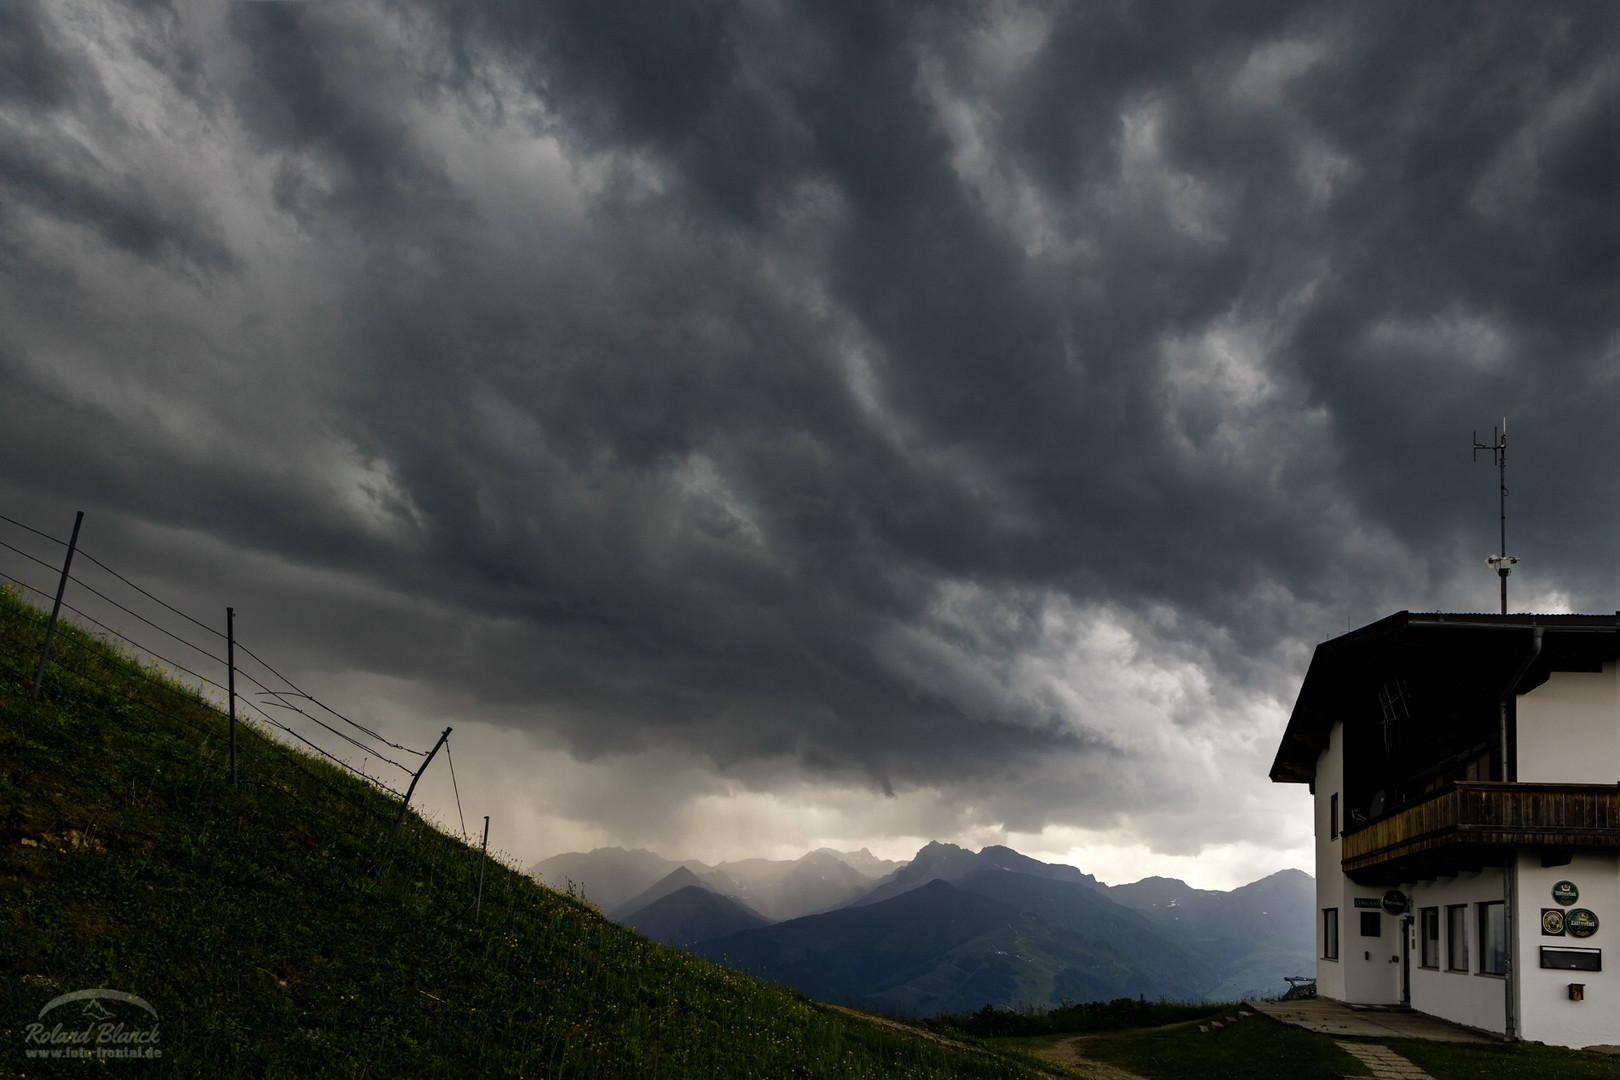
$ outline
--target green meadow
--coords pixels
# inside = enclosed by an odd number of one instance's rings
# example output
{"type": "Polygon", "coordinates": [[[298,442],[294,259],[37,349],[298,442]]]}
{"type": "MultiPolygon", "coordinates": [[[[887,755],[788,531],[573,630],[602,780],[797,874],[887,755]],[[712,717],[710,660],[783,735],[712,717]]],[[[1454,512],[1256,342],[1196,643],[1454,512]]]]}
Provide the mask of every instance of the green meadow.
{"type": "MultiPolygon", "coordinates": [[[[1120,1068],[1150,1080],[1334,1080],[1361,1067],[1331,1040],[1256,1016],[1203,1033],[1198,1022],[1239,1006],[1130,1002],[1069,1004],[1043,1013],[997,1010],[904,1023],[854,1014],[653,943],[610,922],[578,897],[540,885],[498,857],[487,863],[481,913],[473,910],[480,852],[408,811],[385,868],[376,868],[400,803],[341,768],[238,725],[239,784],[229,783],[227,719],[213,702],[73,625],[59,626],[39,701],[31,693],[46,618],[9,589],[0,589],[0,1076],[101,1075],[305,1078],[314,1077],[986,1078],[1085,1077],[1120,1068]],[[156,1059],[88,1064],[28,1056],[30,1026],[58,995],[95,987],[138,995],[158,1013],[156,1059]]],[[[1391,1044],[1438,1080],[1620,1077],[1620,1061],[1599,1055],[1517,1044],[1391,1044]]],[[[51,1015],[79,1024],[77,1005],[51,1015]]]]}
{"type": "Polygon", "coordinates": [[[229,783],[227,721],[214,705],[72,625],[58,628],[40,702],[30,696],[46,620],[9,590],[0,599],[0,1048],[0,1074],[53,1075],[65,1064],[26,1056],[28,1024],[60,993],[109,987],[144,998],[159,1015],[158,1060],[105,1062],[107,1074],[230,1077],[916,1077],[1025,1078],[1041,1074],[1027,1062],[871,1022],[653,943],[609,922],[585,902],[539,884],[497,859],[487,865],[481,915],[473,913],[479,851],[409,812],[383,873],[374,873],[399,802],[333,765],[273,742],[250,726],[238,725],[239,785],[229,783]]]}

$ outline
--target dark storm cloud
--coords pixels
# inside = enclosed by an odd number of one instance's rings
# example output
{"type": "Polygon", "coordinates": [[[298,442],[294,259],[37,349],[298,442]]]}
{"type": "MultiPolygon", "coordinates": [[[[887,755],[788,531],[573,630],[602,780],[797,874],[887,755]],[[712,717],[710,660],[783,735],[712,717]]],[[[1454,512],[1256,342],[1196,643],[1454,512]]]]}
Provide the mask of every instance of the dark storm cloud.
{"type": "Polygon", "coordinates": [[[235,110],[255,138],[259,151],[275,163],[273,191],[277,206],[311,228],[323,208],[372,227],[372,239],[403,215],[453,211],[456,203],[433,156],[416,145],[403,121],[390,115],[385,86],[368,85],[365,77],[372,64],[356,42],[301,4],[233,4],[226,25],[247,52],[248,64],[236,83],[235,110]]]}
{"type": "Polygon", "coordinates": [[[30,104],[36,107],[53,107],[64,103],[74,97],[75,67],[50,41],[40,20],[40,3],[21,0],[0,10],[0,95],[5,101],[30,104]]]}
{"type": "MultiPolygon", "coordinates": [[[[8,196],[0,208],[0,243],[15,251],[22,247],[11,234],[19,227],[17,212],[20,207],[93,230],[108,244],[144,260],[172,259],[189,271],[205,274],[233,271],[237,266],[210,220],[196,216],[174,199],[146,187],[141,178],[89,152],[81,140],[49,137],[40,129],[57,120],[96,114],[105,104],[108,93],[83,55],[45,27],[39,4],[8,4],[0,17],[0,99],[8,110],[0,125],[0,186],[8,196]]],[[[159,60],[176,68],[171,74],[184,78],[189,68],[184,53],[159,60]]],[[[133,13],[146,28],[162,25],[161,12],[133,13]]]]}
{"type": "MultiPolygon", "coordinates": [[[[803,89],[821,89],[824,77],[848,59],[825,54],[826,42],[812,40],[819,11],[639,0],[606,8],[591,3],[500,4],[471,9],[452,4],[443,9],[451,40],[443,70],[452,86],[477,86],[489,65],[513,65],[534,94],[560,117],[560,133],[584,147],[611,148],[630,143],[651,147],[670,164],[691,213],[716,213],[756,227],[790,194],[794,179],[815,165],[814,133],[801,121],[798,97],[803,89]]],[[[882,49],[884,36],[859,40],[863,49],[882,49]]],[[[874,32],[884,20],[877,14],[862,16],[874,32]]]]}
{"type": "Polygon", "coordinates": [[[206,234],[181,217],[151,203],[142,191],[128,184],[102,182],[87,163],[32,156],[15,146],[0,145],[0,176],[14,205],[24,205],[66,222],[82,225],[97,232],[107,243],[145,260],[174,258],[210,272],[233,269],[235,263],[216,238],[206,234]]]}
{"type": "MultiPolygon", "coordinates": [[[[1494,475],[1466,460],[1466,433],[1512,416],[1516,586],[1598,611],[1615,605],[1612,555],[1616,477],[1581,464],[1616,439],[1616,21],[1607,6],[543,3],[397,6],[240,4],[145,65],[218,124],[214,172],[238,239],[148,196],[139,176],[79,166],[50,131],[70,121],[121,130],[95,64],[28,5],[7,8],[8,40],[38,44],[1,76],[0,181],[14,197],[139,256],[247,267],[254,285],[212,304],[210,338],[173,351],[185,424],[98,403],[94,365],[62,375],[43,357],[78,340],[69,315],[6,332],[0,377],[35,404],[0,444],[30,454],[79,414],[102,418],[107,435],[57,455],[57,484],[114,507],[420,600],[417,615],[368,599],[304,632],[331,663],[469,688],[491,705],[533,704],[532,726],[583,757],[682,746],[761,786],[790,773],[959,792],[1022,827],[1105,819],[1175,773],[1290,695],[1308,642],[1394,607],[1489,606],[1495,585],[1478,564],[1495,543],[1494,475]],[[227,395],[229,420],[208,442],[172,436],[227,395]]],[[[116,311],[90,325],[167,337],[116,311]]],[[[10,247],[48,261],[27,234],[7,225],[10,247]]],[[[1192,815],[1204,787],[1162,797],[1192,815]]]]}
{"type": "MultiPolygon", "coordinates": [[[[1267,576],[1307,592],[1337,556],[1297,518],[1279,531],[1280,499],[1331,498],[1326,485],[1380,483],[1377,467],[1332,477],[1307,472],[1269,492],[1165,458],[1158,347],[1167,331],[1194,333],[1226,312],[1263,317],[1321,260],[1329,277],[1283,352],[1282,373],[1300,380],[1302,402],[1331,401],[1330,445],[1357,456],[1395,427],[1408,435],[1385,449],[1390,461],[1430,457],[1429,424],[1388,422],[1447,388],[1459,423],[1474,402],[1522,401],[1517,356],[1488,387],[1461,387],[1442,363],[1406,367],[1422,381],[1388,400],[1389,376],[1354,360],[1378,320],[1432,319],[1471,309],[1510,320],[1507,332],[1540,335],[1563,318],[1551,300],[1575,266],[1553,265],[1499,234],[1515,222],[1483,222],[1468,198],[1517,133],[1550,109],[1548,81],[1612,80],[1612,65],[1591,44],[1611,33],[1600,8],[1581,8],[1550,20],[1491,8],[1494,19],[1460,23],[1447,11],[1368,13],[1360,22],[1318,11],[1062,8],[1030,69],[996,103],[1010,118],[1003,150],[1106,251],[1107,278],[1087,281],[1084,268],[1026,260],[954,172],[936,114],[918,94],[917,52],[963,29],[950,12],[818,5],[764,28],[735,12],[584,20],[569,9],[528,26],[506,19],[491,36],[516,54],[567,58],[543,69],[545,96],[594,141],[643,147],[672,169],[680,197],[703,209],[736,201],[708,197],[738,187],[768,193],[792,175],[832,183],[849,208],[827,266],[828,282],[884,349],[883,377],[897,407],[931,439],[971,446],[1044,515],[1035,536],[1021,542],[987,534],[961,504],[898,496],[903,513],[842,503],[894,546],[945,571],[1046,576],[1075,571],[1077,548],[1110,565],[1129,596],[1142,589],[1183,600],[1204,586],[1184,572],[1211,537],[1198,521],[1229,533],[1221,550],[1240,593],[1267,576]],[[1089,192],[1121,170],[1121,115],[1144,102],[1155,104],[1164,163],[1217,190],[1222,243],[1200,243],[1175,235],[1159,215],[1112,212],[1089,192]],[[1329,54],[1268,107],[1232,103],[1219,87],[1262,47],[1292,34],[1315,34],[1329,54]],[[1313,141],[1357,173],[1325,210],[1292,178],[1313,141]],[[731,135],[744,101],[772,101],[778,126],[735,157],[731,135]],[[666,38],[675,64],[634,64],[666,38]],[[748,85],[743,74],[783,73],[768,86],[748,85]],[[792,53],[751,55],[792,41],[792,53]],[[1139,559],[1144,536],[1158,549],[1139,559]]],[[[1550,218],[1581,216],[1581,248],[1614,251],[1614,216],[1549,184],[1526,209],[1550,218]]],[[[1599,87],[1567,136],[1584,148],[1594,127],[1613,123],[1599,87]]],[[[1459,522],[1424,514],[1394,523],[1422,548],[1459,522]]],[[[1588,359],[1604,347],[1600,315],[1565,333],[1588,359]]],[[[1578,186],[1612,191],[1613,162],[1597,153],[1578,186]]],[[[1388,494],[1421,505],[1424,479],[1404,468],[1388,494]]],[[[761,243],[750,202],[736,216],[741,237],[761,243]]],[[[1203,604],[1224,612],[1233,594],[1221,588],[1203,604]]],[[[1218,400],[1193,425],[1217,422],[1218,400]]]]}

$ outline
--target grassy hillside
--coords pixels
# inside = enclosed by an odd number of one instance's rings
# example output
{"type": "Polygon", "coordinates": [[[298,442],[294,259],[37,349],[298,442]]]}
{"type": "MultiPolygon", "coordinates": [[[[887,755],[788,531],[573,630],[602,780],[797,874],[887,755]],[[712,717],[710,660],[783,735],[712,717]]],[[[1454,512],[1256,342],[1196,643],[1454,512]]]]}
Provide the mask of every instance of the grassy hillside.
{"type": "MultiPolygon", "coordinates": [[[[606,921],[592,908],[497,863],[489,867],[481,920],[471,912],[478,852],[409,815],[384,874],[372,875],[398,803],[334,767],[290,751],[250,730],[240,732],[240,786],[229,786],[225,721],[218,711],[72,627],[58,632],[41,702],[29,697],[44,617],[8,592],[0,596],[0,1075],[49,1075],[55,1067],[25,1056],[25,1034],[50,1001],[70,991],[108,987],[144,998],[158,1014],[160,1061],[124,1064],[133,1075],[262,1076],[1034,1077],[1027,1065],[877,1027],[693,957],[664,949],[606,921]]],[[[72,1027],[86,1024],[78,1002],[51,1013],[72,1027]]]]}

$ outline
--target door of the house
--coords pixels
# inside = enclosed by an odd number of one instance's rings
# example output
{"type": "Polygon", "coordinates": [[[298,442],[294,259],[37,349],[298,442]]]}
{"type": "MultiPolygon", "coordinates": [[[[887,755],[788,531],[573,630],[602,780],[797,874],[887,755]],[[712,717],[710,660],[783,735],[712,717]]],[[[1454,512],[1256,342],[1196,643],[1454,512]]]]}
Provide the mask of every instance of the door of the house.
{"type": "Polygon", "coordinates": [[[1400,922],[1400,972],[1401,988],[1400,1001],[1403,1006],[1411,1007],[1411,991],[1410,968],[1411,944],[1414,921],[1412,915],[1405,915],[1400,922]]]}

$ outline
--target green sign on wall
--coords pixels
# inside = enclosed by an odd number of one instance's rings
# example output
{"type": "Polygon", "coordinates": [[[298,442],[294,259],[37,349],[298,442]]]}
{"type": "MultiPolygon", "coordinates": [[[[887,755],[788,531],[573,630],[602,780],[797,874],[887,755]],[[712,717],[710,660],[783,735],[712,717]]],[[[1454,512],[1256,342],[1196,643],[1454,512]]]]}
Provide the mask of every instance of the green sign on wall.
{"type": "Polygon", "coordinates": [[[1568,880],[1562,880],[1555,883],[1552,888],[1552,897],[1559,904],[1566,907],[1576,902],[1579,898],[1579,890],[1573,882],[1568,880]]]}
{"type": "Polygon", "coordinates": [[[1576,908],[1568,911],[1565,921],[1565,925],[1568,936],[1579,938],[1587,938],[1592,936],[1598,931],[1599,921],[1594,912],[1583,908],[1576,908]]]}

